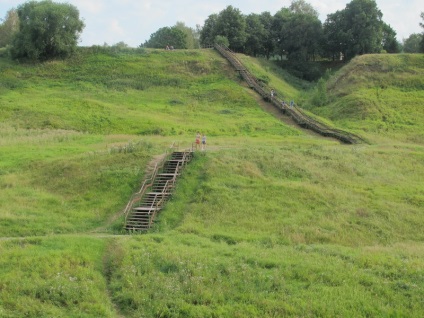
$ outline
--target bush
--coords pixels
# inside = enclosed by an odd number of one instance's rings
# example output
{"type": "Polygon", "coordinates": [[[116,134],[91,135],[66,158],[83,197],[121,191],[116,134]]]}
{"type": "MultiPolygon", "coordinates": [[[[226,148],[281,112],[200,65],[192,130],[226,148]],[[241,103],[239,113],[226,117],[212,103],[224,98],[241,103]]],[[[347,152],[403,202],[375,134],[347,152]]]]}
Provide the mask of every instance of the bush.
{"type": "Polygon", "coordinates": [[[311,101],[314,106],[322,106],[326,105],[328,101],[327,90],[327,86],[326,82],[324,78],[321,78],[318,82],[313,93],[311,101]]]}

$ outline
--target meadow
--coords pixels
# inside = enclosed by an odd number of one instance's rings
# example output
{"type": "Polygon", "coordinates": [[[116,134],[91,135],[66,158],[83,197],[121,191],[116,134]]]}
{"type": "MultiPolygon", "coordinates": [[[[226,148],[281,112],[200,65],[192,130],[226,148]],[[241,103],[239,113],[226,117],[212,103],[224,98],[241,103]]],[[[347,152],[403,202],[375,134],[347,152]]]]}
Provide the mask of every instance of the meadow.
{"type": "Polygon", "coordinates": [[[0,57],[0,302],[0,317],[422,317],[424,313],[424,186],[423,99],[422,78],[424,59],[422,55],[384,55],[359,57],[325,80],[327,105],[318,106],[313,102],[318,89],[282,73],[266,61],[239,56],[252,72],[280,94],[299,101],[310,112],[337,127],[349,129],[366,137],[370,144],[346,145],[296,129],[259,107],[257,99],[222,58],[212,50],[177,51],[141,50],[130,52],[111,52],[84,48],[70,60],[37,64],[15,63],[0,57]],[[131,194],[138,189],[152,162],[175,141],[182,147],[190,147],[197,130],[208,135],[207,152],[197,152],[178,182],[176,191],[150,232],[142,234],[124,233],[122,211],[131,194]]]}

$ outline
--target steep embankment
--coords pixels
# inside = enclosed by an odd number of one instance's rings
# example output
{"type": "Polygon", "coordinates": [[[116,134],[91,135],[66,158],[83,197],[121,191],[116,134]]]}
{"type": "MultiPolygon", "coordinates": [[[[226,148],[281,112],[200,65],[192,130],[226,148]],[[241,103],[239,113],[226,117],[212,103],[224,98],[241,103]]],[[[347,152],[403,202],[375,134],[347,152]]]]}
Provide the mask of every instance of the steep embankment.
{"type": "MultiPolygon", "coordinates": [[[[211,135],[232,135],[254,130],[282,135],[287,134],[287,130],[279,121],[269,122],[267,114],[257,109],[255,101],[234,81],[235,74],[226,68],[226,62],[212,50],[198,51],[162,51],[158,50],[129,54],[97,54],[83,53],[79,56],[67,61],[55,61],[32,65],[19,65],[3,62],[2,67],[2,80],[0,84],[1,122],[8,122],[15,127],[76,130],[93,134],[124,134],[174,136],[193,135],[201,128],[211,135]],[[215,120],[221,122],[219,128],[212,124],[215,120]]],[[[297,134],[292,130],[291,134],[297,134]]]]}
{"type": "MultiPolygon", "coordinates": [[[[365,132],[378,136],[388,137],[411,142],[424,143],[424,54],[407,54],[393,55],[383,54],[381,55],[367,55],[356,57],[328,80],[325,94],[320,94],[328,99],[324,106],[311,108],[311,110],[321,116],[329,118],[339,125],[365,132]]],[[[315,94],[323,93],[316,90],[315,94]]]]}

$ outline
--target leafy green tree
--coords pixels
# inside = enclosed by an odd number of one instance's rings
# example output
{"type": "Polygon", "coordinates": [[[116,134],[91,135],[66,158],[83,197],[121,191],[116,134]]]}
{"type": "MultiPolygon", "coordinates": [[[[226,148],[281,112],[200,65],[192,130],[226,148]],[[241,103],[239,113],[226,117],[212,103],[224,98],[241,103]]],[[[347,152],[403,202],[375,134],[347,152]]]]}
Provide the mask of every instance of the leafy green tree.
{"type": "Polygon", "coordinates": [[[322,25],[318,17],[309,14],[299,13],[293,13],[286,28],[287,35],[286,40],[286,49],[288,52],[289,59],[294,59],[307,61],[308,60],[315,60],[315,58],[320,49],[322,34],[322,25]]]}
{"type": "Polygon", "coordinates": [[[197,34],[195,29],[186,26],[184,22],[177,22],[175,26],[175,28],[179,29],[180,30],[186,35],[185,40],[186,38],[186,43],[185,47],[188,49],[194,49],[199,48],[200,44],[199,43],[199,39],[198,34],[197,34]]]}
{"type": "Polygon", "coordinates": [[[274,49],[274,44],[272,36],[273,18],[269,12],[264,12],[260,14],[251,14],[245,17],[246,21],[246,31],[247,37],[245,45],[245,53],[255,56],[265,56],[268,60],[274,49]]]}
{"type": "Polygon", "coordinates": [[[382,14],[374,0],[353,0],[347,4],[344,11],[344,15],[347,38],[347,52],[348,58],[354,57],[356,54],[377,53],[381,51],[382,35],[382,14]]]}
{"type": "Polygon", "coordinates": [[[247,38],[246,29],[246,22],[245,18],[242,14],[239,9],[235,8],[230,5],[220,12],[217,19],[215,27],[215,35],[220,35],[224,36],[228,39],[230,48],[235,51],[243,52],[245,43],[247,38]]]}
{"type": "Polygon", "coordinates": [[[290,20],[291,16],[291,11],[287,8],[282,8],[274,15],[272,23],[272,30],[271,35],[273,42],[275,46],[274,52],[282,58],[287,55],[288,29],[288,24],[290,20]]]}
{"type": "Polygon", "coordinates": [[[391,27],[391,26],[383,22],[382,29],[382,48],[388,53],[399,53],[400,51],[400,45],[396,38],[396,33],[391,27]]]}
{"type": "Polygon", "coordinates": [[[171,46],[175,48],[182,49],[187,49],[187,44],[186,39],[187,35],[180,29],[174,26],[175,27],[165,27],[161,28],[150,36],[150,39],[144,43],[144,47],[151,48],[164,48],[168,46],[171,46]]]}
{"type": "Polygon", "coordinates": [[[403,49],[405,53],[419,53],[420,51],[420,46],[422,39],[423,41],[423,36],[422,34],[414,33],[416,34],[411,34],[408,38],[403,40],[403,49]]]}
{"type": "Polygon", "coordinates": [[[278,12],[274,18],[275,36],[274,35],[277,45],[277,49],[281,55],[286,54],[290,60],[314,60],[321,47],[322,29],[322,24],[318,17],[318,12],[309,4],[302,0],[295,0],[288,9],[284,8],[278,12]]]}
{"type": "Polygon", "coordinates": [[[18,6],[17,11],[19,19],[19,30],[14,38],[11,52],[13,58],[28,58],[36,60],[43,60],[58,57],[66,57],[73,53],[77,47],[79,36],[84,27],[84,23],[80,19],[78,10],[75,6],[64,3],[55,3],[50,0],[38,1],[30,1],[18,6]]]}
{"type": "Polygon", "coordinates": [[[19,28],[19,18],[16,9],[12,9],[7,12],[5,17],[3,21],[4,22],[0,24],[0,47],[4,47],[12,44],[12,42],[14,35],[18,32],[19,28]]]}
{"type": "MultiPolygon", "coordinates": [[[[423,32],[420,48],[420,52],[423,52],[424,54],[424,32],[423,32]]],[[[420,26],[424,29],[424,11],[423,13],[422,11],[420,17],[422,18],[423,22],[420,22],[420,26]]]]}
{"type": "Polygon", "coordinates": [[[245,53],[256,57],[259,53],[260,54],[264,53],[264,39],[267,35],[265,27],[262,23],[261,18],[260,20],[260,15],[252,13],[246,17],[246,29],[247,37],[245,45],[245,53]]]}
{"type": "Polygon", "coordinates": [[[320,78],[318,81],[311,98],[311,101],[314,106],[324,106],[328,102],[327,87],[326,81],[324,78],[320,78]]]}
{"type": "Polygon", "coordinates": [[[274,50],[275,47],[274,42],[272,37],[273,17],[270,13],[271,12],[262,12],[259,17],[264,28],[265,34],[263,38],[262,39],[262,47],[263,51],[262,54],[266,56],[267,59],[269,59],[274,50]]]}
{"type": "Polygon", "coordinates": [[[216,27],[218,19],[218,15],[216,14],[213,14],[209,15],[205,22],[203,27],[200,31],[200,44],[203,46],[209,46],[214,44],[215,38],[218,34],[216,32],[216,27]]]}
{"type": "Polygon", "coordinates": [[[346,22],[344,18],[344,11],[339,11],[328,15],[326,20],[323,26],[323,47],[328,57],[332,58],[333,61],[345,55],[348,47],[348,29],[346,26],[346,22]]]}

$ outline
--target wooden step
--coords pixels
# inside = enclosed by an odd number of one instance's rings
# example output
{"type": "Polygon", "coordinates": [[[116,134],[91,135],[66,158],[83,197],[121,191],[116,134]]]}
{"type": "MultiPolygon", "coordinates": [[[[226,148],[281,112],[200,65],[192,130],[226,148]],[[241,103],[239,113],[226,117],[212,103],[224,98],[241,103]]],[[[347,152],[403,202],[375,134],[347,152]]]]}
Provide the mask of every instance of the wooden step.
{"type": "Polygon", "coordinates": [[[170,159],[165,162],[163,167],[151,182],[151,186],[147,188],[149,192],[146,193],[137,207],[133,207],[127,218],[124,228],[128,230],[140,231],[144,231],[149,229],[152,223],[152,217],[162,209],[165,203],[171,195],[177,178],[186,164],[193,158],[193,151],[183,151],[181,152],[175,152],[171,154],[170,159]]]}
{"type": "Polygon", "coordinates": [[[134,210],[132,211],[152,211],[159,210],[162,208],[158,207],[136,207],[132,209],[134,210]]]}
{"type": "Polygon", "coordinates": [[[133,220],[128,220],[127,225],[128,226],[148,226],[150,224],[150,220],[146,220],[146,221],[131,219],[133,220]]]}

